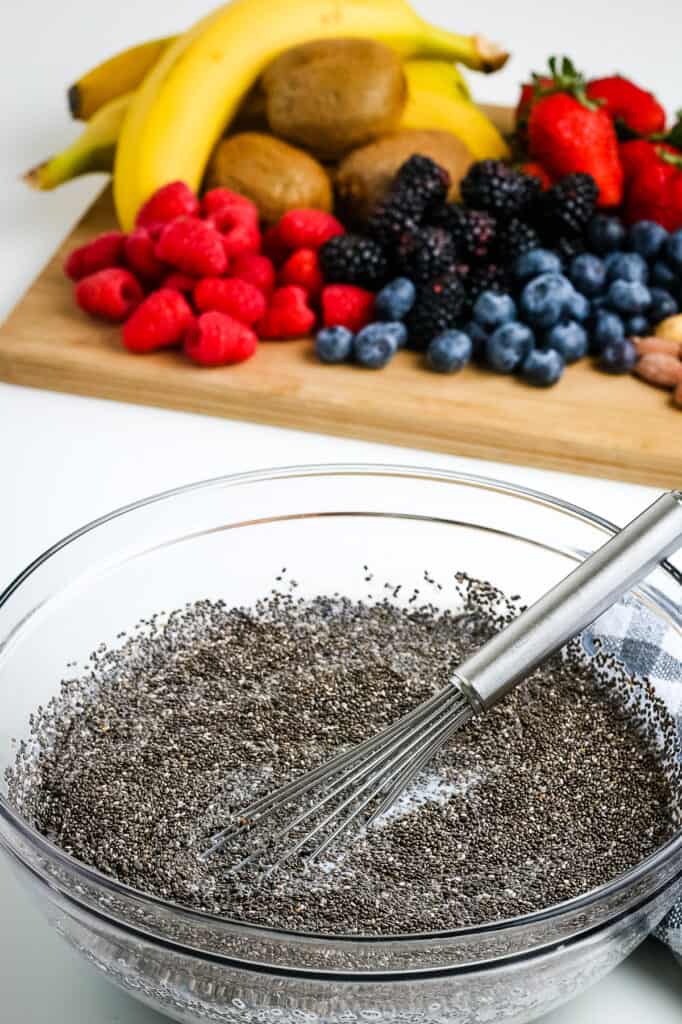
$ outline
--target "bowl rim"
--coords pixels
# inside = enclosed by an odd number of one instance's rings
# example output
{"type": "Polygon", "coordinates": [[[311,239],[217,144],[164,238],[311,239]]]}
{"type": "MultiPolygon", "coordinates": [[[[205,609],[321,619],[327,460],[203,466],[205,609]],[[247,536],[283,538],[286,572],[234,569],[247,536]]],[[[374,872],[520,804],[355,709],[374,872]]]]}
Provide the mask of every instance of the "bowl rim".
{"type": "MultiPolygon", "coordinates": [[[[326,942],[341,946],[373,946],[398,943],[418,945],[446,940],[469,938],[544,923],[565,915],[585,911],[596,902],[615,895],[634,884],[643,876],[682,851],[682,829],[645,859],[607,883],[570,899],[530,913],[482,924],[428,932],[373,935],[294,931],[201,911],[159,897],[127,885],[73,857],[31,826],[0,793],[0,816],[30,845],[75,873],[112,893],[172,914],[199,925],[234,929],[253,937],[326,942]]],[[[196,491],[289,479],[339,476],[386,476],[476,487],[539,504],[582,521],[612,535],[620,530],[616,524],[571,502],[539,490],[492,477],[426,466],[382,463],[323,463],[280,466],[213,477],[174,487],[125,504],[84,524],[51,545],[29,563],[0,593],[0,610],[32,574],[59,552],[84,536],[131,512],[196,491]]],[[[682,573],[667,559],[658,566],[682,588],[682,573]]],[[[682,606],[665,609],[682,630],[682,606]]],[[[35,867],[25,863],[20,851],[11,846],[9,852],[35,874],[35,867]]],[[[81,901],[59,886],[60,891],[70,900],[81,901]]],[[[0,651],[5,640],[0,636],[0,651]]]]}

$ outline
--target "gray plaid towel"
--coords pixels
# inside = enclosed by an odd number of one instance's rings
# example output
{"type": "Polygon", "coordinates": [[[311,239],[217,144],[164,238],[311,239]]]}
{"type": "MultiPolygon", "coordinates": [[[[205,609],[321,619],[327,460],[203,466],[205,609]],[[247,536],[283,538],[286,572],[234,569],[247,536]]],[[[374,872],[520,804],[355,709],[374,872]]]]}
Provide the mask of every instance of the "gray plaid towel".
{"type": "MultiPolygon", "coordinates": [[[[594,652],[592,637],[597,635],[603,648],[624,664],[632,675],[648,678],[677,721],[680,746],[682,751],[682,640],[677,632],[667,629],[663,621],[653,616],[636,600],[627,599],[603,615],[583,637],[583,643],[589,654],[594,652]]],[[[682,966],[682,901],[680,901],[653,933],[671,948],[682,966]]]]}

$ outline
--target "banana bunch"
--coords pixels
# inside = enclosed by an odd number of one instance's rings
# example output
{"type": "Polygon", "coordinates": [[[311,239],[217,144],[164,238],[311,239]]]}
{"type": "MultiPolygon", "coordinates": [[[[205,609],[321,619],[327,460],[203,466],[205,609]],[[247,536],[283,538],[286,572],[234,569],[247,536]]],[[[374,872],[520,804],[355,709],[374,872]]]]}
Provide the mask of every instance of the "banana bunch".
{"type": "Polygon", "coordinates": [[[115,206],[122,229],[129,230],[142,203],[165,182],[181,179],[197,190],[213,148],[236,113],[244,97],[266,66],[286,49],[314,39],[341,37],[370,37],[386,44],[403,57],[409,95],[400,127],[448,130],[459,136],[476,158],[507,156],[507,148],[498,131],[472,101],[455,61],[486,73],[504,65],[508,54],[479,36],[458,35],[428,24],[403,0],[290,0],[285,9],[274,8],[270,0],[231,0],[177,38],[155,40],[130,49],[88,72],[68,91],[71,113],[88,121],[82,136],[64,151],[30,171],[25,179],[37,188],[53,188],[72,177],[94,170],[113,170],[115,206]]]}

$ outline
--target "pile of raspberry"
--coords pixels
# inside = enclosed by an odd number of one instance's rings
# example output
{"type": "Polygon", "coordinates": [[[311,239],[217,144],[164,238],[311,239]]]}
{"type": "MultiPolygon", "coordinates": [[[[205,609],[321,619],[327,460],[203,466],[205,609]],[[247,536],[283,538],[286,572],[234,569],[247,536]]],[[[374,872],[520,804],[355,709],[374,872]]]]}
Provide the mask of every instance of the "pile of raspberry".
{"type": "Polygon", "coordinates": [[[64,271],[74,282],[77,305],[93,317],[121,324],[124,348],[136,354],[180,346],[192,361],[205,367],[239,363],[255,355],[259,340],[283,340],[308,336],[318,326],[345,324],[354,331],[360,330],[372,317],[374,297],[368,290],[349,286],[325,285],[318,258],[319,249],[333,237],[344,234],[344,227],[330,214],[314,209],[289,210],[277,224],[261,232],[257,207],[251,200],[225,188],[215,188],[199,199],[185,183],[175,181],[161,188],[140,208],[134,229],[128,234],[110,231],[69,253],[64,271]]]}

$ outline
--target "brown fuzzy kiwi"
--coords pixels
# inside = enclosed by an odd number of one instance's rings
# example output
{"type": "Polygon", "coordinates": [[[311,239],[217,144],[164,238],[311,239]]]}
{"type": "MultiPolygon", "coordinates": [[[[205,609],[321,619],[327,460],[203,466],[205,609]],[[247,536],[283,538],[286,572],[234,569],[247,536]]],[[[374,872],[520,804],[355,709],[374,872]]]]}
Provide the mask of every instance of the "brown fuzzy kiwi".
{"type": "Polygon", "coordinates": [[[287,210],[299,207],[309,207],[330,211],[333,204],[331,182],[324,168],[308,154],[270,135],[257,132],[243,132],[224,139],[215,148],[208,165],[205,180],[205,188],[227,187],[248,197],[256,203],[262,220],[269,224],[276,222],[287,210]]]}
{"type": "Polygon", "coordinates": [[[361,223],[365,221],[373,209],[383,198],[400,166],[413,154],[420,154],[429,157],[449,171],[451,183],[448,199],[452,201],[459,198],[459,183],[475,159],[462,141],[451,132],[407,130],[386,136],[349,154],[338,166],[335,178],[335,185],[340,213],[352,222],[361,223]]]}
{"type": "Polygon", "coordinates": [[[406,100],[406,83],[400,60],[389,47],[370,39],[344,39],[317,40],[287,50],[268,67],[262,77],[268,122],[273,133],[308,149],[323,160],[334,160],[348,151],[397,128],[406,100]]]}

